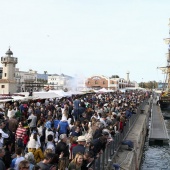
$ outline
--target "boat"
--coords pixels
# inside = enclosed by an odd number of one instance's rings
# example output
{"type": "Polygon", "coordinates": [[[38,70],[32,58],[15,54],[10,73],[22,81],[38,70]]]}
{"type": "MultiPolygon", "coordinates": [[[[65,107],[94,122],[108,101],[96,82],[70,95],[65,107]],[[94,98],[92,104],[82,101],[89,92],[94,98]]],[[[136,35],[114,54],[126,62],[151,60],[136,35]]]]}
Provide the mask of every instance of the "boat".
{"type": "Polygon", "coordinates": [[[170,119],[170,114],[168,110],[162,110],[162,114],[165,120],[166,119],[170,119]]]}
{"type": "MultiPolygon", "coordinates": [[[[165,75],[165,80],[164,85],[165,85],[162,91],[162,92],[159,97],[159,102],[161,109],[170,109],[170,38],[168,38],[164,39],[165,43],[168,44],[168,53],[166,54],[167,56],[167,65],[164,67],[158,67],[166,76],[165,75]]],[[[170,26],[170,18],[169,20],[169,28],[170,26]]],[[[170,35],[170,30],[169,33],[170,35]]]]}

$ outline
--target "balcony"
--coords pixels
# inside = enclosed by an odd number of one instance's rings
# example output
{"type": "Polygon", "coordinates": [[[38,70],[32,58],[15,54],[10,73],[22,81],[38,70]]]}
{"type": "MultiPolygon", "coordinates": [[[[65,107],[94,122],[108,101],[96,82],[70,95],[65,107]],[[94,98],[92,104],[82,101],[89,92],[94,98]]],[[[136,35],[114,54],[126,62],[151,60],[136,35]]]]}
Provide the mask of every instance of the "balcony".
{"type": "Polygon", "coordinates": [[[25,77],[24,82],[35,82],[37,80],[33,78],[26,78],[25,77]]]}
{"type": "Polygon", "coordinates": [[[17,79],[21,79],[21,76],[19,75],[15,75],[16,80],[17,79]]]}
{"type": "Polygon", "coordinates": [[[18,63],[18,59],[13,57],[1,57],[1,61],[2,65],[4,63],[12,63],[17,64],[18,63]]]}

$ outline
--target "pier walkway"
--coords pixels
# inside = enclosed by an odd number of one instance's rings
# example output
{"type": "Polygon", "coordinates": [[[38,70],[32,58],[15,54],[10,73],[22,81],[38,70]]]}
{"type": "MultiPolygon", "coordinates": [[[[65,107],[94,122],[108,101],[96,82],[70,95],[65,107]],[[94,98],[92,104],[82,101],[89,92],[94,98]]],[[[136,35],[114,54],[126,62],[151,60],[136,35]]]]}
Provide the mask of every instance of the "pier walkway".
{"type": "Polygon", "coordinates": [[[152,110],[151,117],[151,122],[149,134],[149,143],[151,144],[155,143],[164,144],[169,142],[169,138],[168,134],[164,120],[164,118],[161,111],[160,107],[157,104],[156,106],[156,102],[157,101],[153,100],[152,110]]]}

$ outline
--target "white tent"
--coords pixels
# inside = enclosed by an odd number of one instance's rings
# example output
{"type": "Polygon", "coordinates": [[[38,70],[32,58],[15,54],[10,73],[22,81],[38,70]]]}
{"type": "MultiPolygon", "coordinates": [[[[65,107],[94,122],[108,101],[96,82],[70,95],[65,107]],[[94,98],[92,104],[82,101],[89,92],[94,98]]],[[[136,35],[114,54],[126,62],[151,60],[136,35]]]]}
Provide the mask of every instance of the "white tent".
{"type": "Polygon", "coordinates": [[[107,89],[103,88],[99,90],[98,89],[98,93],[107,93],[109,91],[107,89]]]}
{"type": "Polygon", "coordinates": [[[78,95],[85,94],[83,92],[79,91],[69,91],[70,94],[74,95],[78,95]]]}
{"type": "Polygon", "coordinates": [[[39,99],[55,98],[57,98],[61,97],[57,94],[53,92],[33,92],[33,98],[36,99],[34,98],[39,99]]]}
{"type": "Polygon", "coordinates": [[[115,90],[113,90],[109,89],[109,90],[106,91],[108,92],[115,92],[115,90]]]}
{"type": "Polygon", "coordinates": [[[23,100],[27,100],[28,98],[29,97],[19,96],[12,96],[13,100],[14,101],[23,100]]]}
{"type": "Polygon", "coordinates": [[[57,94],[60,98],[65,97],[70,97],[72,95],[70,93],[66,92],[65,92],[62,90],[50,90],[47,92],[51,92],[57,94]]]}

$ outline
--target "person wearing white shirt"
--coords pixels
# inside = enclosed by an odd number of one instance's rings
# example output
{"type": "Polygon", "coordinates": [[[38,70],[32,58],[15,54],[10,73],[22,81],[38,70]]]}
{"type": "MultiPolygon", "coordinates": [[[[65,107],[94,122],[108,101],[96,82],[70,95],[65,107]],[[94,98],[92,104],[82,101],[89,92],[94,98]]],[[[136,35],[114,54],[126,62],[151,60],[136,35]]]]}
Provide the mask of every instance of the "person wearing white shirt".
{"type": "Polygon", "coordinates": [[[0,130],[1,138],[1,142],[3,145],[4,138],[8,138],[10,136],[2,130],[5,126],[6,125],[4,121],[1,121],[0,124],[0,130]]]}
{"type": "Polygon", "coordinates": [[[9,119],[13,117],[14,117],[15,113],[14,108],[13,110],[12,106],[9,106],[9,108],[7,114],[7,115],[9,119]]]}
{"type": "Polygon", "coordinates": [[[106,115],[102,114],[101,118],[99,119],[101,123],[102,123],[104,127],[107,127],[106,119],[106,115]]]}
{"type": "Polygon", "coordinates": [[[49,135],[47,136],[48,140],[46,147],[47,149],[51,149],[54,154],[55,152],[55,147],[53,141],[53,136],[51,135],[49,135]]]}

